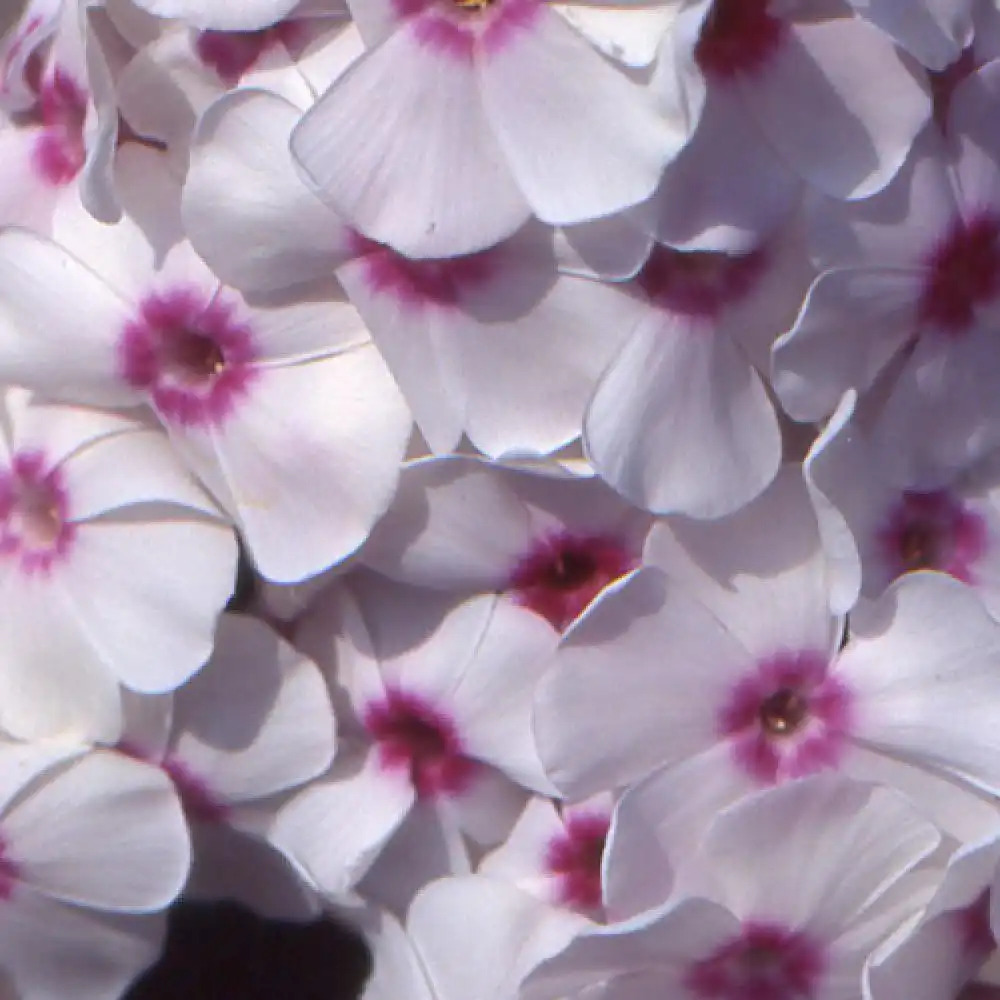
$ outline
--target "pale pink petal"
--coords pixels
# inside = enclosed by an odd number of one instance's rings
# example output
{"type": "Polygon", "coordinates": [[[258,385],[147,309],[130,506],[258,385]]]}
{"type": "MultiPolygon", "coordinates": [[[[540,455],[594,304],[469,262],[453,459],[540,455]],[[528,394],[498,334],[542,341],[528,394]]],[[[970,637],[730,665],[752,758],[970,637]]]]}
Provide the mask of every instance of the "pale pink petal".
{"type": "Polygon", "coordinates": [[[129,306],[89,268],[55,244],[23,230],[9,229],[0,232],[0,377],[5,382],[29,385],[34,389],[60,397],[101,405],[136,405],[140,396],[117,375],[116,336],[130,317],[129,306]]]}
{"type": "Polygon", "coordinates": [[[57,583],[40,577],[25,579],[14,567],[7,567],[0,577],[0,595],[5,612],[0,618],[0,682],[6,694],[0,702],[0,726],[15,737],[28,740],[58,735],[82,741],[116,741],[122,724],[117,682],[79,627],[76,607],[57,583]]]}
{"type": "Polygon", "coordinates": [[[1000,653],[1000,630],[971,589],[941,573],[921,572],[904,575],[865,615],[852,615],[852,641],[838,659],[834,674],[856,692],[857,720],[854,730],[865,744],[996,793],[1000,783],[997,731],[992,706],[1000,695],[1000,674],[995,667],[1000,653]]]}
{"type": "Polygon", "coordinates": [[[407,929],[439,1000],[462,1000],[474,995],[493,1000],[515,995],[522,979],[542,961],[561,951],[589,922],[563,909],[551,907],[507,884],[480,876],[440,879],[419,892],[408,913],[407,929]]]}
{"type": "Polygon", "coordinates": [[[711,251],[741,252],[753,250],[794,210],[801,196],[801,183],[762,136],[736,93],[727,88],[709,88],[705,105],[692,139],[667,168],[654,196],[639,212],[658,241],[678,247],[711,251]]]}
{"type": "Polygon", "coordinates": [[[251,399],[218,431],[212,431],[214,449],[235,505],[234,511],[261,574],[273,581],[292,582],[310,576],[345,558],[360,546],[391,499],[410,429],[409,413],[377,350],[368,344],[329,358],[260,370],[251,390],[251,399]]]}
{"type": "Polygon", "coordinates": [[[274,24],[290,13],[298,0],[136,0],[137,6],[160,18],[179,18],[198,28],[225,30],[255,30],[274,24]]]}
{"type": "Polygon", "coordinates": [[[512,172],[537,217],[549,223],[563,225],[603,216],[643,201],[651,195],[668,160],[679,152],[687,137],[681,129],[675,129],[658,110],[649,95],[605,61],[554,13],[542,9],[524,29],[517,28],[493,51],[485,53],[478,69],[484,108],[512,172]],[[542,147],[547,151],[544,157],[536,155],[542,147]]]}
{"type": "Polygon", "coordinates": [[[17,863],[21,879],[48,896],[68,902],[124,912],[146,912],[166,907],[182,889],[190,863],[190,848],[186,825],[172,783],[158,768],[109,751],[95,751],[53,777],[11,808],[3,819],[10,857],[17,863]]]}
{"type": "Polygon", "coordinates": [[[972,5],[964,0],[924,0],[917,4],[901,3],[897,0],[853,0],[853,4],[861,14],[892,37],[929,69],[939,71],[944,69],[958,58],[965,47],[971,43],[973,27],[972,5]]]}
{"type": "Polygon", "coordinates": [[[205,662],[211,650],[215,618],[233,591],[237,552],[233,532],[224,524],[185,512],[182,507],[151,505],[141,521],[127,508],[78,525],[70,556],[58,570],[58,580],[79,627],[111,676],[136,691],[156,692],[177,688],[205,662]]]}
{"type": "Polygon", "coordinates": [[[711,864],[713,880],[721,884],[724,901],[737,916],[809,929],[827,941],[858,920],[880,895],[937,847],[941,836],[899,793],[827,774],[789,783],[751,797],[721,813],[704,839],[705,859],[711,864]]]}
{"type": "Polygon", "coordinates": [[[487,247],[510,235],[527,220],[530,210],[514,180],[484,115],[474,63],[423,45],[414,18],[353,66],[305,116],[292,135],[292,152],[323,197],[364,234],[411,256],[441,256],[468,253],[487,247]]]}
{"type": "Polygon", "coordinates": [[[633,782],[660,765],[678,762],[715,744],[718,706],[724,703],[729,688],[753,663],[749,655],[705,608],[669,584],[657,569],[642,569],[621,588],[608,592],[571,630],[539,684],[536,697],[535,730],[540,756],[552,781],[569,797],[576,798],[633,782]],[[684,669],[664,669],[670,664],[684,664],[684,669]]]}
{"type": "Polygon", "coordinates": [[[347,253],[347,230],[337,217],[309,191],[295,169],[288,148],[291,133],[302,112],[281,97],[261,91],[243,90],[228,94],[213,104],[201,118],[192,141],[190,166],[184,188],[182,211],[190,241],[223,281],[240,289],[263,291],[287,287],[330,274],[347,253]]]}
{"type": "Polygon", "coordinates": [[[438,1000],[429,983],[423,965],[418,957],[412,941],[395,916],[386,911],[380,911],[370,916],[366,915],[364,921],[365,940],[372,954],[372,973],[365,986],[365,1000],[400,1000],[403,996],[410,1000],[438,1000]]]}
{"type": "Polygon", "coordinates": [[[511,567],[530,545],[529,513],[520,499],[494,468],[478,460],[458,456],[412,463],[403,470],[393,505],[375,528],[362,556],[366,564],[396,579],[428,587],[474,591],[500,588],[505,584],[511,567]]]}
{"type": "Polygon", "coordinates": [[[5,974],[5,987],[11,980],[21,997],[43,1000],[73,996],[79,1000],[108,1000],[121,995],[142,972],[160,957],[165,937],[165,919],[160,915],[138,916],[86,911],[53,900],[27,889],[21,896],[16,907],[5,909],[0,934],[0,958],[5,974]]]}
{"type": "Polygon", "coordinates": [[[846,203],[814,194],[806,202],[810,248],[815,264],[822,270],[833,267],[922,267],[927,255],[953,224],[956,216],[956,190],[948,169],[946,146],[938,130],[928,127],[916,137],[909,157],[891,183],[875,196],[846,203]]]}
{"type": "Polygon", "coordinates": [[[915,269],[867,268],[826,270],[812,285],[795,325],[776,341],[772,356],[772,383],[784,408],[794,420],[815,422],[833,411],[846,389],[866,390],[915,331],[923,274],[915,269]]]}
{"type": "Polygon", "coordinates": [[[811,649],[825,655],[839,639],[839,624],[830,614],[827,599],[827,569],[820,545],[815,515],[798,466],[787,464],[766,492],[744,508],[724,519],[709,523],[677,519],[654,526],[647,543],[645,561],[660,568],[724,624],[727,632],[758,659],[773,655],[776,649],[811,649]]]}
{"type": "Polygon", "coordinates": [[[781,458],[781,439],[777,420],[761,380],[737,347],[723,334],[664,312],[644,321],[600,380],[585,417],[584,432],[588,455],[602,478],[637,506],[659,513],[681,513],[696,517],[720,517],[744,505],[766,487],[776,474],[781,458]]]}
{"type": "Polygon", "coordinates": [[[350,762],[342,760],[330,779],[312,784],[297,795],[281,809],[268,835],[269,841],[290,858],[307,880],[324,892],[334,895],[345,893],[362,878],[409,811],[414,801],[414,792],[409,780],[383,769],[375,751],[350,762]]]}
{"type": "Polygon", "coordinates": [[[780,46],[762,74],[756,75],[741,88],[749,110],[786,162],[819,190],[834,198],[864,198],[883,188],[901,167],[914,139],[929,117],[931,108],[928,92],[883,33],[855,17],[831,17],[792,22],[786,43],[780,46]],[[859,73],[864,73],[865,86],[859,85],[859,73]]]}
{"type": "Polygon", "coordinates": [[[224,615],[220,620],[211,660],[175,697],[174,736],[169,753],[205,783],[211,794],[227,803],[250,801],[301,784],[325,770],[332,760],[334,749],[334,719],[323,679],[317,667],[261,622],[240,615],[224,615]]]}

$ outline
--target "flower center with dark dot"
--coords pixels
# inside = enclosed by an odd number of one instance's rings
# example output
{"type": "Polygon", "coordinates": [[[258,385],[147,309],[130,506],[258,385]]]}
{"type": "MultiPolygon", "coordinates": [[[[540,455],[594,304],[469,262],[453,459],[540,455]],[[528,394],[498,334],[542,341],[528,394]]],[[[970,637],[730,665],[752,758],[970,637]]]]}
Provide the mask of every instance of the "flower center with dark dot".
{"type": "Polygon", "coordinates": [[[180,380],[195,384],[201,384],[220,374],[225,366],[225,356],[222,347],[209,337],[193,330],[179,330],[175,336],[164,341],[161,356],[165,370],[180,380]]]}
{"type": "Polygon", "coordinates": [[[560,532],[535,542],[530,552],[516,567],[507,589],[518,603],[538,613],[559,630],[566,628],[604,587],[635,567],[637,560],[622,541],[609,536],[576,536],[568,532],[560,532]]]}
{"type": "Polygon", "coordinates": [[[972,510],[967,509],[961,498],[946,490],[929,491],[905,491],[888,513],[877,538],[890,578],[914,570],[933,569],[948,573],[965,582],[973,582],[975,566],[988,547],[988,535],[982,518],[972,510]]]}
{"type": "Polygon", "coordinates": [[[73,537],[73,527],[67,521],[67,499],[57,470],[46,470],[42,454],[32,451],[15,454],[10,470],[0,475],[0,555],[18,555],[24,571],[47,570],[53,560],[64,551],[73,537]]]}
{"type": "Polygon", "coordinates": [[[703,23],[695,51],[696,62],[706,76],[721,79],[729,79],[741,74],[753,74],[764,67],[784,40],[787,27],[785,22],[769,14],[770,0],[716,0],[703,23]]]}
{"type": "Polygon", "coordinates": [[[462,793],[468,785],[477,766],[475,761],[465,756],[455,726],[445,715],[416,695],[396,689],[388,689],[384,699],[369,704],[364,714],[364,725],[379,747],[380,761],[385,770],[405,770],[418,797],[424,798],[462,793]]]}
{"type": "Polygon", "coordinates": [[[759,708],[759,717],[761,725],[765,732],[777,736],[788,735],[798,730],[809,715],[809,703],[807,698],[800,692],[790,688],[783,688],[764,700],[759,708]]]}

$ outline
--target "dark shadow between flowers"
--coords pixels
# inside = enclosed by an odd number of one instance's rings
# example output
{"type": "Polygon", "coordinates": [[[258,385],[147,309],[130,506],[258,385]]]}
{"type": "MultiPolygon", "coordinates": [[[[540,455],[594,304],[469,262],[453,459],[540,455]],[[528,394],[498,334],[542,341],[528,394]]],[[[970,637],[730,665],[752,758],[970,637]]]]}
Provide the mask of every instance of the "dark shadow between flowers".
{"type": "Polygon", "coordinates": [[[337,1000],[354,1000],[359,996],[371,969],[371,957],[363,941],[354,932],[327,918],[303,925],[262,919],[240,905],[228,902],[208,904],[181,902],[171,910],[164,955],[126,994],[124,1000],[337,1000]]]}

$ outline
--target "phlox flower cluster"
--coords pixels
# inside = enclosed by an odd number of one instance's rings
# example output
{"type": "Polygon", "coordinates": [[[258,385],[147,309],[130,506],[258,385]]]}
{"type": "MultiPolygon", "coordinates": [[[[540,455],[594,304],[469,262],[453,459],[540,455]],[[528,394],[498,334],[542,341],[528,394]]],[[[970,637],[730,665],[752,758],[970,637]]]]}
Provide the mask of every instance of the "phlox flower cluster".
{"type": "Polygon", "coordinates": [[[0,0],[0,995],[6,1000],[116,1000],[159,957],[174,900],[236,900],[268,919],[346,921],[364,937],[374,959],[362,1000],[958,1000],[1000,989],[1000,1],[965,0],[0,0]]]}

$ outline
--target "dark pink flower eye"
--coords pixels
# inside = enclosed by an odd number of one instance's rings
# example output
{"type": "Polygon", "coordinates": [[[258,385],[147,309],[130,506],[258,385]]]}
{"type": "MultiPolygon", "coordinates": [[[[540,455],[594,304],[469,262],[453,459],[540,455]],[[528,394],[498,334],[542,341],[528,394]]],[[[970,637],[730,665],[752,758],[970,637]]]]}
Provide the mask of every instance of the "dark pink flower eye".
{"type": "Polygon", "coordinates": [[[946,572],[967,583],[973,582],[975,564],[987,548],[986,526],[979,515],[965,507],[959,498],[944,490],[924,492],[906,491],[889,512],[877,538],[883,559],[893,577],[909,571],[931,569],[946,572]]]}
{"type": "Polygon", "coordinates": [[[16,557],[24,573],[46,572],[56,559],[66,554],[75,535],[75,528],[68,520],[68,501],[59,469],[47,469],[44,456],[35,450],[15,454],[10,470],[0,473],[0,556],[16,557]]]}
{"type": "Polygon", "coordinates": [[[602,905],[601,869],[603,854],[611,820],[606,815],[585,813],[568,817],[563,832],[551,841],[548,847],[545,863],[548,872],[558,877],[560,902],[584,910],[594,910],[602,905]]]}
{"type": "Polygon", "coordinates": [[[984,214],[970,222],[959,220],[926,261],[929,270],[919,305],[919,313],[924,322],[940,326],[948,332],[962,332],[973,322],[977,308],[988,302],[1000,294],[1000,218],[990,214],[984,214]]]}
{"type": "Polygon", "coordinates": [[[769,13],[770,0],[716,0],[703,25],[695,51],[696,62],[706,75],[726,80],[739,74],[752,73],[763,67],[784,39],[786,31],[786,24],[769,13]]]}
{"type": "Polygon", "coordinates": [[[369,705],[364,716],[364,725],[379,747],[380,761],[387,770],[405,769],[418,796],[422,798],[458,794],[466,789],[477,768],[476,762],[464,755],[460,740],[453,722],[434,707],[415,694],[390,688],[383,699],[369,705]]]}
{"type": "Polygon", "coordinates": [[[637,559],[619,540],[606,536],[575,536],[567,531],[537,541],[530,552],[515,569],[508,588],[517,602],[539,614],[560,630],[565,629],[603,588],[635,567],[637,559]]]}
{"type": "Polygon", "coordinates": [[[689,968],[684,984],[701,1000],[804,1000],[814,996],[826,964],[822,947],[801,932],[766,923],[748,922],[740,936],[689,968]]]}

